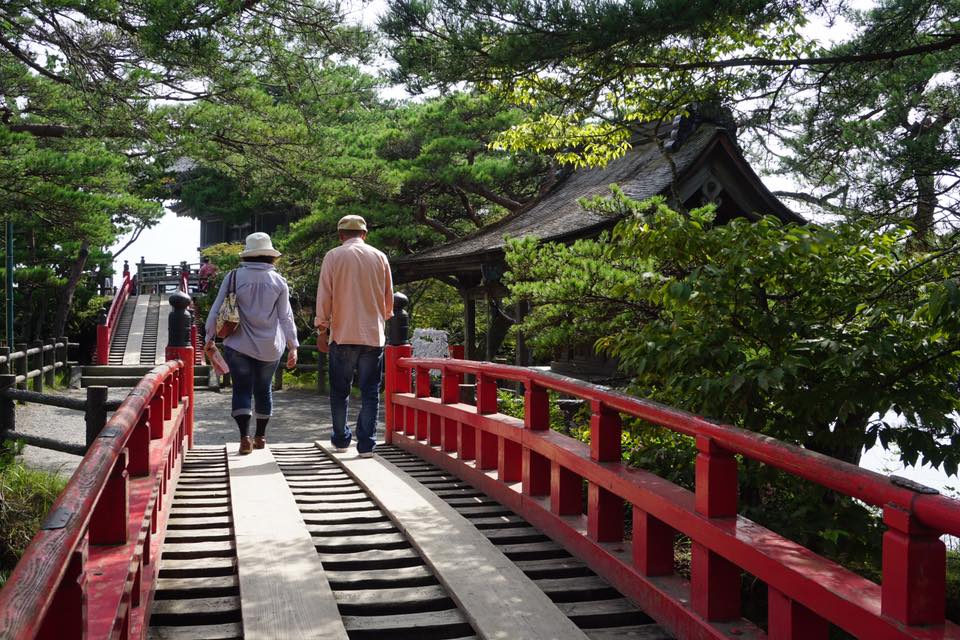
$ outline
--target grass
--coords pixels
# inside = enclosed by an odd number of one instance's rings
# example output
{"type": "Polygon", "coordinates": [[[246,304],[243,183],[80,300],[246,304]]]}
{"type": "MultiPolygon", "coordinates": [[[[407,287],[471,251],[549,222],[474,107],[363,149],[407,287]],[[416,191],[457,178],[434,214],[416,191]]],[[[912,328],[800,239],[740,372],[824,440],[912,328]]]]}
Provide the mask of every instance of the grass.
{"type": "Polygon", "coordinates": [[[0,447],[0,530],[3,534],[0,538],[0,588],[4,584],[56,498],[66,485],[67,479],[49,473],[25,468],[15,457],[19,447],[8,447],[0,447]]]}

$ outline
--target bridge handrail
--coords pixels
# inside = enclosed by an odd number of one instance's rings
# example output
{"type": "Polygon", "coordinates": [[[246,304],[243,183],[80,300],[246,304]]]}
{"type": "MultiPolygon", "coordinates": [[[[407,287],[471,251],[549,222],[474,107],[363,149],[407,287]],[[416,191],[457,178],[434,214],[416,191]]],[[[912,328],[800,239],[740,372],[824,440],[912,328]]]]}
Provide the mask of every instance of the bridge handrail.
{"type": "Polygon", "coordinates": [[[960,537],[960,501],[938,494],[915,490],[919,485],[886,476],[774,438],[718,422],[658,403],[633,397],[608,388],[554,373],[495,363],[447,359],[403,358],[398,361],[399,366],[408,369],[437,369],[534,385],[590,401],[597,401],[609,408],[659,425],[690,437],[707,436],[728,451],[742,455],[878,507],[894,504],[915,514],[921,523],[942,533],[960,537]]]}
{"type": "Polygon", "coordinates": [[[97,332],[97,358],[98,364],[105,365],[109,363],[109,356],[110,344],[119,318],[132,290],[132,281],[129,271],[124,271],[123,276],[123,281],[112,301],[104,322],[98,325],[97,332]]]}
{"type": "Polygon", "coordinates": [[[0,639],[15,640],[42,637],[86,637],[85,584],[89,578],[84,569],[89,545],[123,545],[128,543],[128,509],[133,507],[127,483],[127,476],[145,477],[154,484],[153,495],[140,496],[154,505],[142,504],[144,525],[138,529],[144,549],[134,540],[132,555],[121,566],[128,567],[140,560],[141,568],[135,576],[123,570],[119,584],[110,584],[111,590],[97,589],[98,600],[108,593],[116,597],[115,604],[99,602],[92,605],[118,608],[111,638],[119,633],[117,625],[129,624],[129,610],[140,602],[130,602],[129,583],[140,585],[142,566],[149,563],[150,527],[156,524],[165,483],[182,448],[179,444],[186,435],[185,426],[193,409],[192,386],[185,376],[192,376],[192,368],[178,358],[153,368],[123,400],[98,437],[91,445],[68,483],[53,505],[39,531],[33,538],[0,594],[0,639]],[[167,436],[163,432],[164,419],[171,419],[173,406],[179,406],[186,396],[186,403],[175,428],[167,436]],[[169,451],[160,455],[151,449],[151,441],[160,438],[169,451]]]}
{"type": "Polygon", "coordinates": [[[451,347],[451,359],[411,357],[410,345],[390,346],[386,353],[386,405],[387,439],[465,478],[523,516],[581,558],[680,637],[726,637],[723,624],[735,625],[742,638],[767,636],[740,616],[740,572],[747,571],[768,584],[769,637],[826,639],[832,623],[860,637],[960,639],[960,628],[944,618],[946,557],[941,534],[960,535],[960,503],[907,480],[893,479],[791,444],[565,376],[516,366],[462,360],[462,347],[451,347]],[[883,583],[875,584],[738,515],[738,454],[884,509],[883,583]],[[621,451],[621,414],[631,415],[696,439],[696,487],[693,493],[651,473],[624,465],[621,451]],[[549,390],[584,399],[592,410],[589,445],[549,429],[549,390]],[[500,379],[524,384],[524,419],[513,418],[498,412],[497,387],[500,379]],[[673,574],[673,538],[678,532],[690,536],[693,546],[690,583],[673,574]],[[459,388],[465,373],[477,376],[475,405],[461,403],[459,388]],[[624,504],[633,504],[633,543],[624,545],[624,504]],[[441,371],[440,398],[431,397],[430,370],[441,371]],[[589,491],[586,504],[582,493],[584,481],[589,491]]]}

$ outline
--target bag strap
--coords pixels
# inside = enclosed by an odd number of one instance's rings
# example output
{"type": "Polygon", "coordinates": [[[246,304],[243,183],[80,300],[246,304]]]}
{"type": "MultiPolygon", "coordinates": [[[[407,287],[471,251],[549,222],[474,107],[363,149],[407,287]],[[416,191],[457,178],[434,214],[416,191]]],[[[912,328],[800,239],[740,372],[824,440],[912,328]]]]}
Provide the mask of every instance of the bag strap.
{"type": "Polygon", "coordinates": [[[232,270],[228,275],[231,279],[228,290],[228,294],[236,294],[236,274],[237,270],[232,270]]]}

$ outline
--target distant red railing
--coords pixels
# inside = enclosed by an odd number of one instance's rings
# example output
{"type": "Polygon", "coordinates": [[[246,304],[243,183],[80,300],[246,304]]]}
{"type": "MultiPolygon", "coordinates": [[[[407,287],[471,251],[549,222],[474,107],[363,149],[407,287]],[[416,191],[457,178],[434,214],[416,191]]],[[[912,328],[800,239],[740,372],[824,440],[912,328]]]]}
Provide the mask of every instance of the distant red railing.
{"type": "Polygon", "coordinates": [[[766,633],[741,617],[740,592],[741,572],[752,574],[768,587],[768,637],[810,640],[826,639],[831,623],[860,638],[960,638],[959,627],[945,620],[945,548],[940,535],[960,535],[960,502],[927,491],[787,443],[562,376],[517,367],[460,360],[412,359],[409,345],[386,347],[386,440],[455,473],[514,510],[587,563],[679,638],[767,638],[766,633]],[[882,508],[887,531],[883,540],[881,587],[737,514],[738,454],[882,508]],[[633,416],[695,438],[697,449],[695,493],[652,474],[623,464],[621,460],[621,414],[633,416]],[[584,399],[592,408],[589,445],[549,429],[549,390],[584,399]],[[520,382],[525,388],[523,421],[498,413],[497,380],[520,382]],[[691,580],[673,574],[674,538],[680,532],[692,540],[691,580]],[[464,374],[477,376],[476,406],[461,403],[458,390],[464,374]],[[624,503],[632,504],[632,542],[624,544],[624,503]],[[430,397],[430,369],[441,371],[440,398],[430,397]],[[583,515],[583,482],[587,485],[587,514],[583,515]],[[412,388],[411,370],[416,370],[416,389],[412,388]]]}
{"type": "Polygon", "coordinates": [[[104,365],[109,364],[109,354],[112,338],[124,306],[132,291],[132,282],[129,271],[124,271],[122,284],[115,294],[104,322],[97,326],[97,364],[104,365]]]}
{"type": "Polygon", "coordinates": [[[192,444],[193,412],[193,353],[191,347],[174,347],[167,350],[168,362],[152,369],[128,395],[94,441],[0,593],[0,637],[5,640],[144,637],[158,566],[159,553],[173,490],[178,477],[183,450],[192,444]]]}

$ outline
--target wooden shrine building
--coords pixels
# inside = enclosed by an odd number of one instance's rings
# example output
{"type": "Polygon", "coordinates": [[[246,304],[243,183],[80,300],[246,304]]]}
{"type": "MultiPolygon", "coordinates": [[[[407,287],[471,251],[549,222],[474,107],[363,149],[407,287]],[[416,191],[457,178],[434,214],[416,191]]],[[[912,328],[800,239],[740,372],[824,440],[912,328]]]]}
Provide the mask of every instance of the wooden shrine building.
{"type": "MultiPolygon", "coordinates": [[[[505,270],[505,238],[533,237],[544,241],[567,242],[594,236],[614,225],[618,220],[582,209],[580,199],[610,194],[609,185],[617,184],[627,196],[637,200],[663,194],[672,207],[691,209],[711,202],[717,204],[717,220],[721,223],[742,215],[754,220],[768,213],[788,222],[804,223],[805,219],[788,209],[767,189],[744,158],[736,142],[735,125],[721,113],[711,117],[697,112],[656,129],[658,136],[651,136],[605,167],[571,172],[534,205],[467,236],[412,255],[391,259],[396,284],[434,277],[456,285],[464,301],[465,352],[467,358],[492,360],[511,323],[497,302],[507,293],[500,280],[505,270]],[[475,338],[476,301],[486,300],[489,332],[484,353],[479,353],[475,338]]],[[[600,377],[611,368],[583,350],[559,355],[553,367],[576,377],[600,377]]],[[[518,340],[517,364],[530,364],[522,338],[518,340]]],[[[522,317],[524,308],[510,310],[514,318],[522,317]]]]}

